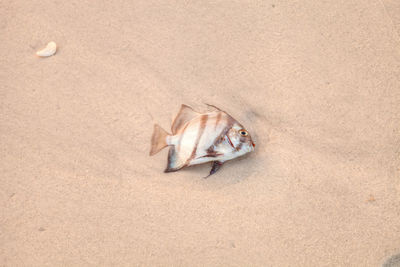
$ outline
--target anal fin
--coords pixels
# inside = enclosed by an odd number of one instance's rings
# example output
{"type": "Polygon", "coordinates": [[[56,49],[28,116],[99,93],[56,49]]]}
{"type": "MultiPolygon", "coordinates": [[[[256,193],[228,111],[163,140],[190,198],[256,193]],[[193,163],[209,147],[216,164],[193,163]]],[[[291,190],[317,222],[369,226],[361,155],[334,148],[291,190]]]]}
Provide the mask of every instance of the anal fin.
{"type": "Polygon", "coordinates": [[[176,151],[175,146],[171,146],[169,150],[168,157],[168,161],[166,169],[164,171],[165,173],[177,171],[186,166],[184,161],[180,159],[178,154],[176,151]]]}

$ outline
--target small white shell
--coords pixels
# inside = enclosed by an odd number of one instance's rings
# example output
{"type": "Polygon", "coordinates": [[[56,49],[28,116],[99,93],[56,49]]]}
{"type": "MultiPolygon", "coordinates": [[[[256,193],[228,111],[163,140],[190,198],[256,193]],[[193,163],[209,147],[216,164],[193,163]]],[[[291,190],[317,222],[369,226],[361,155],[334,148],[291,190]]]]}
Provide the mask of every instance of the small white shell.
{"type": "Polygon", "coordinates": [[[45,48],[37,52],[36,55],[40,57],[48,57],[54,55],[56,52],[57,46],[56,48],[56,43],[52,41],[53,42],[49,42],[45,48]]]}

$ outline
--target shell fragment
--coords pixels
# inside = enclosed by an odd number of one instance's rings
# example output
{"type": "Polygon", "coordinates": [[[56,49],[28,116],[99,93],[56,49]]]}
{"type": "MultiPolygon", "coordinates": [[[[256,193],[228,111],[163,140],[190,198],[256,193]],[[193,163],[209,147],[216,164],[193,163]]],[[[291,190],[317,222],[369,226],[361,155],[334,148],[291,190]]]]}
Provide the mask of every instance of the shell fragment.
{"type": "Polygon", "coordinates": [[[56,48],[56,43],[52,41],[53,42],[49,42],[45,48],[37,52],[36,55],[40,57],[48,57],[54,55],[56,52],[57,46],[56,48]]]}

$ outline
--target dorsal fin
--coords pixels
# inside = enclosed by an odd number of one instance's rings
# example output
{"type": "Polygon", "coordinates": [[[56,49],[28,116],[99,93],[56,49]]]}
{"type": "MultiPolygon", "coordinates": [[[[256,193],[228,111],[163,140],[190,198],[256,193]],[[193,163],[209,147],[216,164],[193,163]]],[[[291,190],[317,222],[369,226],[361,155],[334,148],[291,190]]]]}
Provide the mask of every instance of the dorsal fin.
{"type": "Polygon", "coordinates": [[[195,111],[190,107],[186,105],[182,104],[180,110],[175,118],[171,127],[171,130],[173,134],[176,134],[179,130],[181,128],[189,121],[195,117],[200,115],[201,114],[195,111]]]}
{"type": "Polygon", "coordinates": [[[206,103],[204,103],[204,104],[217,110],[220,111],[224,112],[224,111],[214,105],[206,103]]]}

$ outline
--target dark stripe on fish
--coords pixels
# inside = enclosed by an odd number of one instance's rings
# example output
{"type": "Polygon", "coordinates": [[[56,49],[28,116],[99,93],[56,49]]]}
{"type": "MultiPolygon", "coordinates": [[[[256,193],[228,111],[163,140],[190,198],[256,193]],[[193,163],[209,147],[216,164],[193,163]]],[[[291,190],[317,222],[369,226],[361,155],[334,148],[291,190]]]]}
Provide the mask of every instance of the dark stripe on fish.
{"type": "Polygon", "coordinates": [[[242,148],[243,144],[241,141],[235,149],[238,151],[242,148]]]}
{"type": "Polygon", "coordinates": [[[212,146],[211,146],[206,150],[207,154],[210,154],[215,153],[214,146],[213,144],[212,146]]]}
{"type": "Polygon", "coordinates": [[[214,149],[214,145],[213,145],[206,150],[207,154],[203,156],[202,155],[202,159],[204,157],[216,157],[224,155],[221,153],[217,153],[214,149]]]}
{"type": "Polygon", "coordinates": [[[213,129],[216,129],[220,121],[222,116],[222,112],[218,112],[218,113],[215,124],[215,128],[213,129]]]}
{"type": "Polygon", "coordinates": [[[220,135],[215,138],[214,143],[213,142],[214,146],[216,146],[222,142],[223,142],[229,131],[232,127],[234,123],[234,120],[228,115],[226,123],[227,124],[222,130],[220,135]]]}
{"type": "Polygon", "coordinates": [[[219,153],[214,152],[213,154],[208,154],[201,157],[199,158],[205,158],[209,157],[212,158],[222,156],[225,154],[219,153]]]}
{"type": "Polygon", "coordinates": [[[228,134],[235,122],[235,120],[229,115],[225,113],[227,116],[226,126],[222,131],[220,135],[216,138],[214,142],[214,146],[216,146],[220,143],[224,141],[226,135],[228,142],[229,142],[233,148],[235,148],[233,144],[229,138],[228,134]]]}
{"type": "Polygon", "coordinates": [[[229,142],[231,146],[235,149],[236,149],[229,137],[228,133],[227,135],[226,135],[229,142]]]}
{"type": "Polygon", "coordinates": [[[206,123],[208,119],[208,115],[202,115],[200,119],[199,131],[197,135],[196,141],[193,149],[192,152],[191,156],[187,159],[186,164],[189,164],[191,160],[192,160],[195,158],[198,145],[203,134],[205,129],[206,123]]]}

